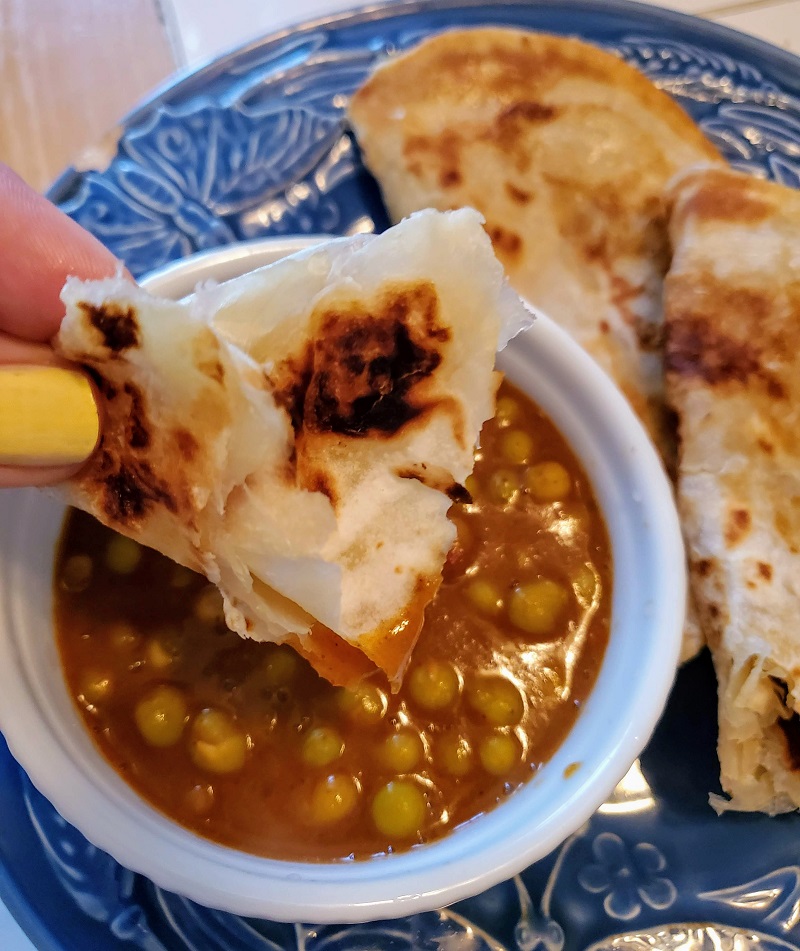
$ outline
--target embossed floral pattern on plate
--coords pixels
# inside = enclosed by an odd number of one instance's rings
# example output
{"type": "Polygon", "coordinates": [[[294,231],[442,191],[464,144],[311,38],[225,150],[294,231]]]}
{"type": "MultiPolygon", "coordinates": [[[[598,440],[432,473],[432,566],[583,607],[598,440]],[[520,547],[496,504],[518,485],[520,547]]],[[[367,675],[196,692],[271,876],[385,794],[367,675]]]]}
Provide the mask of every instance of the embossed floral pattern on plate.
{"type": "MultiPolygon", "coordinates": [[[[184,255],[242,239],[274,234],[347,233],[380,229],[387,223],[373,185],[346,130],[343,116],[348,98],[379,61],[460,20],[457,6],[444,21],[420,30],[411,16],[388,17],[369,31],[369,42],[351,39],[345,31],[313,29],[266,46],[248,70],[235,56],[215,73],[213,95],[179,87],[139,115],[122,132],[116,153],[106,170],[82,172],[69,182],[70,195],[61,199],[62,208],[99,237],[138,275],[184,255]]],[[[800,185],[800,98],[769,79],[752,63],[656,32],[623,31],[618,39],[601,44],[638,67],[682,104],[736,167],[795,186],[800,185]]],[[[484,15],[488,22],[506,22],[508,5],[497,4],[484,15]]]]}

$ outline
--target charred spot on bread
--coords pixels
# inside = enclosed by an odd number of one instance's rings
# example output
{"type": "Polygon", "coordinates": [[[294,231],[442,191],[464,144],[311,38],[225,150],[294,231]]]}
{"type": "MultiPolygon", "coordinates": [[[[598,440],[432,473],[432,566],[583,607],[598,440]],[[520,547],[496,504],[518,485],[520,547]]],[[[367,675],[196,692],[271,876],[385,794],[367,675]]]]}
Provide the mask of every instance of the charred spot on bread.
{"type": "Polygon", "coordinates": [[[495,249],[499,256],[509,261],[518,257],[522,251],[523,245],[523,240],[519,234],[501,226],[487,222],[485,227],[495,249]]]}
{"type": "Polygon", "coordinates": [[[488,143],[512,157],[517,172],[526,172],[531,166],[531,151],[528,140],[530,127],[548,122],[556,118],[558,113],[555,107],[527,99],[523,99],[512,102],[498,113],[492,124],[481,137],[488,143]]]}
{"type": "Polygon", "coordinates": [[[765,373],[764,377],[768,395],[775,400],[784,400],[788,398],[788,396],[786,388],[781,381],[765,373]]]}
{"type": "Polygon", "coordinates": [[[711,559],[703,558],[705,559],[700,559],[694,562],[694,568],[698,576],[703,578],[708,576],[712,569],[713,563],[711,559]]]}
{"type": "Polygon", "coordinates": [[[96,479],[102,492],[101,504],[104,513],[113,525],[130,526],[139,522],[155,504],[162,505],[173,514],[177,511],[177,504],[165,483],[155,475],[147,462],[123,461],[115,458],[108,450],[103,450],[100,457],[96,479]]]}
{"type": "Polygon", "coordinates": [[[461,162],[461,141],[458,135],[451,130],[445,130],[436,135],[410,135],[404,146],[404,156],[408,170],[413,174],[422,177],[427,170],[435,169],[439,185],[443,188],[454,187],[462,183],[461,162]]]}
{"type": "Polygon", "coordinates": [[[456,166],[449,166],[444,168],[440,171],[439,178],[440,183],[443,188],[454,187],[462,182],[462,174],[456,166]]]}
{"type": "Polygon", "coordinates": [[[146,449],[150,444],[151,440],[145,406],[144,397],[140,389],[127,381],[123,387],[123,391],[129,399],[129,409],[127,419],[125,423],[125,434],[129,446],[134,449],[146,449]]]}
{"type": "Polygon", "coordinates": [[[800,717],[795,711],[787,718],[778,718],[777,724],[783,735],[785,742],[786,757],[789,767],[792,771],[800,771],[800,717]]]}
{"type": "Polygon", "coordinates": [[[396,470],[394,474],[403,479],[412,479],[446,495],[451,501],[468,504],[472,502],[472,497],[467,488],[454,481],[448,472],[442,468],[423,465],[409,466],[396,470]]]}
{"type": "Polygon", "coordinates": [[[738,341],[715,330],[710,322],[701,317],[690,317],[677,321],[669,328],[666,355],[666,371],[679,375],[699,377],[713,385],[733,380],[743,383],[760,372],[759,352],[752,342],[738,341]]]}
{"type": "Polygon", "coordinates": [[[667,327],[665,361],[666,372],[689,378],[697,378],[713,386],[758,382],[765,390],[770,399],[784,401],[788,395],[784,384],[769,367],[772,361],[770,336],[767,332],[760,339],[741,330],[756,325],[768,326],[774,303],[767,292],[745,288],[732,288],[710,276],[704,275],[693,283],[699,286],[685,288],[675,281],[669,288],[674,316],[667,327]]]}
{"type": "Polygon", "coordinates": [[[174,434],[175,443],[181,455],[187,462],[191,462],[196,456],[200,448],[198,443],[194,436],[186,429],[180,428],[175,430],[174,434]]]}
{"type": "Polygon", "coordinates": [[[112,526],[124,528],[139,524],[155,506],[161,506],[173,513],[178,511],[174,493],[163,479],[155,474],[148,459],[156,435],[148,411],[146,399],[141,388],[127,380],[115,393],[111,418],[118,429],[112,438],[104,437],[100,451],[87,475],[87,480],[97,486],[99,507],[112,526]]]}
{"type": "Polygon", "coordinates": [[[209,328],[205,328],[196,335],[192,342],[191,349],[191,360],[197,371],[215,383],[221,386],[225,383],[226,372],[221,357],[221,349],[218,341],[209,328]]]}
{"type": "Polygon", "coordinates": [[[381,435],[390,436],[433,406],[420,391],[420,385],[434,374],[442,360],[442,350],[450,338],[450,330],[439,322],[438,296],[429,281],[399,285],[385,290],[371,307],[353,301],[325,308],[319,319],[319,331],[302,354],[283,361],[270,375],[276,401],[288,412],[295,432],[332,433],[354,437],[381,435]]]}
{"type": "Polygon", "coordinates": [[[466,504],[471,504],[473,500],[471,494],[467,488],[459,483],[453,482],[445,491],[447,495],[453,503],[466,504]]]}
{"type": "Polygon", "coordinates": [[[131,306],[125,307],[112,303],[106,303],[99,305],[94,305],[83,301],[79,306],[86,316],[90,324],[101,334],[104,346],[111,352],[117,354],[139,346],[139,329],[134,308],[131,306]]]}
{"type": "Polygon", "coordinates": [[[197,368],[216,383],[223,384],[225,379],[225,371],[223,365],[219,359],[202,362],[197,368]]]}
{"type": "Polygon", "coordinates": [[[741,542],[750,529],[752,521],[749,511],[743,508],[737,508],[730,509],[727,519],[725,529],[725,539],[729,547],[731,547],[741,542]]]}
{"type": "Polygon", "coordinates": [[[760,449],[766,454],[770,456],[774,454],[775,450],[773,443],[766,439],[762,437],[757,440],[757,443],[760,449]]]}
{"type": "Polygon", "coordinates": [[[301,480],[303,488],[309,491],[322,493],[329,499],[332,505],[337,506],[338,496],[335,490],[334,483],[330,475],[322,470],[315,469],[310,472],[301,480]]]}
{"type": "Polygon", "coordinates": [[[523,205],[528,204],[532,199],[532,194],[528,191],[520,188],[510,181],[506,181],[504,187],[507,195],[515,203],[523,205]]]}
{"type": "Polygon", "coordinates": [[[642,350],[647,353],[654,353],[659,354],[662,352],[664,343],[664,329],[663,324],[640,318],[636,318],[634,325],[637,339],[642,350]]]}
{"type": "MultiPolygon", "coordinates": [[[[312,348],[308,345],[299,356],[292,356],[283,361],[269,373],[265,373],[265,380],[278,406],[284,409],[289,416],[295,434],[299,433],[303,426],[305,399],[311,380],[312,372],[312,348]]],[[[346,360],[351,372],[359,373],[360,362],[350,355],[346,360]]]]}
{"type": "Polygon", "coordinates": [[[512,103],[501,112],[498,117],[498,123],[516,122],[520,120],[533,123],[540,122],[545,122],[555,118],[558,113],[556,107],[540,102],[528,100],[521,100],[512,103]]]}
{"type": "Polygon", "coordinates": [[[441,362],[441,355],[414,340],[407,326],[403,323],[367,325],[358,320],[351,322],[341,315],[331,314],[325,322],[324,332],[327,336],[318,341],[314,373],[306,400],[306,425],[318,432],[328,431],[353,436],[362,436],[375,431],[394,433],[421,411],[409,398],[411,388],[420,380],[431,375],[441,362]],[[336,359],[339,346],[343,353],[361,350],[371,355],[360,373],[352,374],[336,359]]]}
{"type": "Polygon", "coordinates": [[[107,401],[110,402],[114,400],[118,393],[117,387],[113,384],[93,367],[84,363],[83,368],[90,377],[101,396],[107,401]]]}

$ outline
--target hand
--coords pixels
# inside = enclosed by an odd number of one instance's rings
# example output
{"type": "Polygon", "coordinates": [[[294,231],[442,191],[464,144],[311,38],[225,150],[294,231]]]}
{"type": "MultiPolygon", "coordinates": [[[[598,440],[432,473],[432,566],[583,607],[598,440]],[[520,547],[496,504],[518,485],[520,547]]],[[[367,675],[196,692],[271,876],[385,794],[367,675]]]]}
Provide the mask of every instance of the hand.
{"type": "MultiPolygon", "coordinates": [[[[67,276],[73,275],[85,280],[112,276],[120,265],[113,255],[91,235],[30,188],[11,170],[0,164],[0,375],[12,365],[21,366],[64,365],[56,357],[48,343],[58,331],[65,310],[58,296],[67,276]]],[[[0,465],[0,486],[38,485],[60,481],[76,471],[82,463],[69,466],[60,465],[44,467],[0,465]]]]}

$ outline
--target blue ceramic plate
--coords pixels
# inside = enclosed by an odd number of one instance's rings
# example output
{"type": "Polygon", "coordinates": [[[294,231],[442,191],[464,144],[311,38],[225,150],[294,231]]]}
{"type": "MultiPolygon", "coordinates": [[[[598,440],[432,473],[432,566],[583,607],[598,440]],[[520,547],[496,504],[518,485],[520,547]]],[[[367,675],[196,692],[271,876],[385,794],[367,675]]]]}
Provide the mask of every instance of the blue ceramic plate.
{"type": "MultiPolygon", "coordinates": [[[[165,89],[124,120],[115,152],[102,171],[67,171],[51,190],[51,198],[110,247],[137,276],[197,250],[257,236],[374,230],[388,225],[377,188],[361,165],[357,148],[343,127],[342,114],[348,96],[388,52],[408,48],[427,35],[449,27],[489,24],[518,26],[580,36],[621,54],[678,99],[735,166],[800,187],[800,61],[767,45],[700,20],[624,2],[402,2],[297,28],[225,56],[165,89]]],[[[0,749],[0,894],[39,948],[63,951],[277,951],[485,951],[555,951],[667,949],[733,951],[789,949],[800,944],[800,817],[716,816],[708,805],[708,791],[717,789],[714,680],[707,656],[682,670],[663,720],[647,750],[608,803],[555,853],[513,880],[449,909],[392,922],[346,927],[290,926],[237,918],[194,905],[125,870],[70,828],[34,789],[4,747],[0,749]]]]}

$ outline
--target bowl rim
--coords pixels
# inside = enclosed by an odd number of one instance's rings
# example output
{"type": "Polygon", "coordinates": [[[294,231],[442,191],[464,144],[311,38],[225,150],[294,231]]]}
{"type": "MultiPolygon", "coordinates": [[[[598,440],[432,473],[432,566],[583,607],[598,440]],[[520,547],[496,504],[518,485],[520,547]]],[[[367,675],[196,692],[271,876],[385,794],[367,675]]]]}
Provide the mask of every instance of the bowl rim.
{"type": "MultiPolygon", "coordinates": [[[[97,787],[91,770],[79,767],[58,745],[42,718],[24,676],[9,691],[0,691],[0,722],[12,753],[37,787],[78,830],[123,865],[152,879],[156,884],[204,904],[235,913],[287,921],[308,920],[343,923],[409,915],[466,898],[509,877],[548,853],[584,823],[608,796],[645,745],[664,707],[677,665],[686,593],[685,554],[670,484],[649,438],[622,394],[591,358],[554,322],[539,313],[535,340],[530,332],[518,338],[498,363],[514,378],[535,348],[536,359],[546,358],[554,375],[563,372],[582,382],[575,405],[600,432],[618,433],[616,449],[631,453],[627,465],[638,473],[642,496],[632,501],[643,510],[647,551],[653,562],[645,566],[655,581],[653,631],[649,647],[632,668],[615,673],[617,690],[630,677],[625,698],[627,718],[593,726],[606,740],[606,756],[567,774],[574,738],[593,731],[587,719],[603,700],[595,700],[598,685],[614,659],[611,642],[586,707],[561,746],[540,772],[500,806],[457,829],[443,839],[405,852],[352,863],[302,863],[256,857],[213,843],[182,828],[142,800],[138,816],[126,810],[125,801],[104,801],[105,786],[97,787]],[[544,794],[559,795],[556,806],[531,824],[528,801],[544,794]],[[182,869],[166,868],[158,847],[178,850],[188,862],[182,869]],[[39,724],[19,736],[12,727],[21,710],[39,724]],[[69,795],[64,793],[63,769],[70,770],[69,795]]],[[[155,292],[197,279],[229,262],[253,264],[321,243],[327,236],[257,239],[194,255],[150,274],[140,282],[155,292]]],[[[18,664],[19,657],[11,636],[15,620],[6,597],[0,638],[0,663],[18,664]]],[[[580,447],[573,446],[584,467],[588,468],[580,447]]],[[[621,581],[615,563],[615,597],[621,581]]],[[[97,761],[112,769],[95,747],[97,761]]]]}

